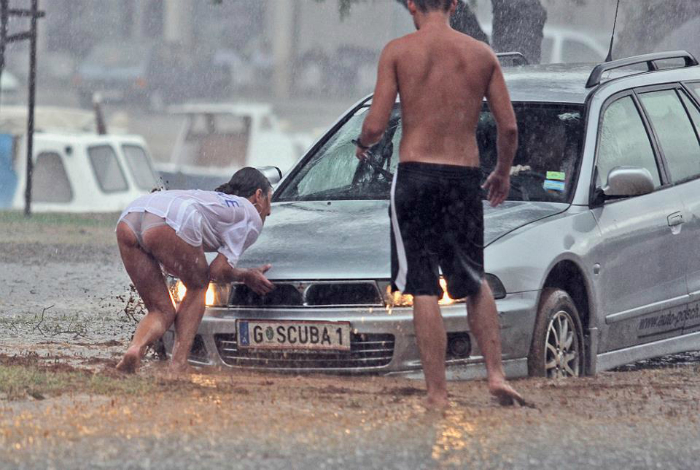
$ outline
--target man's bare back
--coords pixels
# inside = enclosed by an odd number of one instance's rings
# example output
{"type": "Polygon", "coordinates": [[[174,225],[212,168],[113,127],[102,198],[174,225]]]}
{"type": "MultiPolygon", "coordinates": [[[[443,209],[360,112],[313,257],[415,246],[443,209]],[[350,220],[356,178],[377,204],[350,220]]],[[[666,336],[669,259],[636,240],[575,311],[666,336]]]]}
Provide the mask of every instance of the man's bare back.
{"type": "Polygon", "coordinates": [[[420,30],[402,38],[390,45],[396,71],[398,86],[401,99],[403,132],[400,150],[400,161],[417,161],[468,166],[479,166],[479,159],[475,133],[483,100],[495,68],[493,54],[485,44],[451,29],[426,26],[420,30]]]}

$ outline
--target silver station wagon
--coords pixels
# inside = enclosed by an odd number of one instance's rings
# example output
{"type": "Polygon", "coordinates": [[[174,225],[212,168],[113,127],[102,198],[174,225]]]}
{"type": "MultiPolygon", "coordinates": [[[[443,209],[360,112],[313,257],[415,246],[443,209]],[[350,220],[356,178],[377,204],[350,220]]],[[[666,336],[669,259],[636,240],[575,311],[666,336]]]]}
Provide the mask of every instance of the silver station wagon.
{"type": "MultiPolygon", "coordinates": [[[[686,51],[645,55],[596,65],[519,66],[505,69],[519,128],[520,143],[512,171],[512,188],[507,201],[496,209],[485,204],[485,258],[487,278],[497,299],[503,342],[503,359],[508,377],[534,375],[556,377],[590,374],[648,357],[700,349],[700,66],[686,51]]],[[[271,214],[257,243],[239,260],[242,268],[272,263],[268,276],[277,288],[262,298],[242,284],[210,285],[206,311],[189,358],[193,364],[255,369],[420,375],[421,366],[412,323],[411,297],[390,293],[389,193],[401,136],[400,102],[396,106],[383,140],[372,149],[371,163],[357,161],[351,140],[357,136],[371,100],[370,96],[351,108],[310,150],[277,186],[271,214]]],[[[444,297],[440,301],[448,336],[448,374],[453,378],[485,377],[481,354],[468,327],[463,300],[444,297]]],[[[493,169],[497,159],[495,122],[485,103],[477,133],[484,177],[493,169]]],[[[183,290],[176,280],[171,281],[176,302],[183,290]]],[[[165,337],[166,348],[172,347],[172,332],[165,337]]]]}

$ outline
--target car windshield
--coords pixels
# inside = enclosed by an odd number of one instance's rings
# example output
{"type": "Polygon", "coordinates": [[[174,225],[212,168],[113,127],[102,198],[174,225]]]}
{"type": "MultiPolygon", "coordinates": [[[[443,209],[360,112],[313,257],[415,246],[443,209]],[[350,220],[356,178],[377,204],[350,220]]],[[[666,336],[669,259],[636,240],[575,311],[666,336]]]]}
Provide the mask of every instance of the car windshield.
{"type": "MultiPolygon", "coordinates": [[[[392,112],[387,130],[382,140],[370,149],[370,160],[364,164],[355,157],[355,146],[351,141],[359,135],[368,107],[359,108],[310,158],[306,158],[299,168],[276,194],[276,201],[345,200],[389,199],[392,175],[398,164],[398,151],[401,134],[400,109],[398,103],[392,112]]],[[[568,202],[576,176],[581,148],[583,125],[583,107],[575,105],[533,104],[514,103],[519,130],[519,145],[511,173],[511,189],[508,200],[521,201],[568,202]]],[[[494,169],[497,159],[495,119],[486,105],[480,116],[477,132],[483,179],[494,169]]]]}

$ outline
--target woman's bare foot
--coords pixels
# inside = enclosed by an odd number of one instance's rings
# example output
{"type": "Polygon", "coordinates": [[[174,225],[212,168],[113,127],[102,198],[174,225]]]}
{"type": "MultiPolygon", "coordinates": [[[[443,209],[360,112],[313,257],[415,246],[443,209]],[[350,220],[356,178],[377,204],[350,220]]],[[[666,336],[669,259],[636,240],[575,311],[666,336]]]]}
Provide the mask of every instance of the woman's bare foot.
{"type": "Polygon", "coordinates": [[[501,406],[513,406],[516,402],[521,406],[534,408],[534,405],[527,401],[505,381],[499,382],[489,383],[489,391],[501,406]]]}
{"type": "Polygon", "coordinates": [[[129,348],[121,360],[116,366],[116,369],[122,372],[131,374],[136,372],[140,365],[141,359],[141,353],[139,348],[129,348]]]}
{"type": "Polygon", "coordinates": [[[187,363],[182,364],[174,362],[171,362],[169,369],[170,376],[174,378],[185,375],[189,374],[193,371],[192,367],[187,363]]]}

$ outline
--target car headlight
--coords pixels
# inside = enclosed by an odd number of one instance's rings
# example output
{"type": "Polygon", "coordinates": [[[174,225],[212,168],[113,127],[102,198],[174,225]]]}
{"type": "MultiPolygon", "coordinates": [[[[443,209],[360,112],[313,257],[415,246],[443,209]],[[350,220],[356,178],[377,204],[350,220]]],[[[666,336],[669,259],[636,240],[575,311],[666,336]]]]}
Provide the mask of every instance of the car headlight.
{"type": "MultiPolygon", "coordinates": [[[[205,298],[205,304],[209,307],[218,307],[227,306],[229,303],[231,292],[231,284],[221,284],[211,282],[208,287],[205,298]]],[[[171,295],[175,303],[178,304],[183,300],[187,290],[183,282],[179,280],[172,280],[170,288],[171,295]]]]}
{"type": "MultiPolygon", "coordinates": [[[[413,307],[413,296],[409,294],[403,294],[400,292],[392,292],[391,283],[385,287],[384,298],[386,305],[390,307],[413,307]]],[[[506,291],[501,281],[495,275],[486,273],[484,278],[488,283],[495,299],[501,299],[506,297],[506,291]]],[[[465,302],[466,299],[454,299],[450,297],[447,291],[447,284],[444,278],[440,277],[439,281],[444,293],[442,299],[439,300],[439,305],[444,306],[465,302]]]]}
{"type": "MultiPolygon", "coordinates": [[[[399,292],[392,292],[391,285],[390,283],[386,287],[384,296],[386,305],[392,307],[413,307],[413,296],[409,294],[403,294],[399,292]]],[[[439,281],[444,293],[442,299],[439,300],[439,305],[444,306],[451,305],[455,303],[460,303],[465,301],[465,299],[452,299],[447,292],[447,284],[444,278],[440,277],[439,281]]]]}

